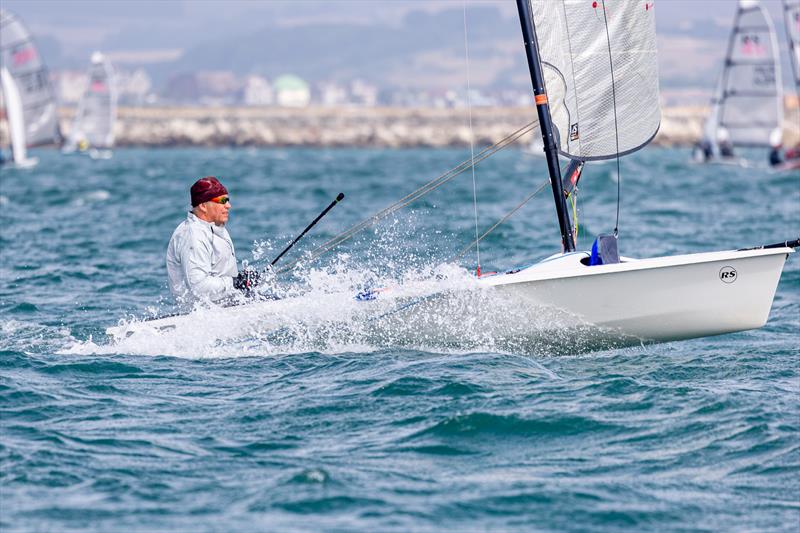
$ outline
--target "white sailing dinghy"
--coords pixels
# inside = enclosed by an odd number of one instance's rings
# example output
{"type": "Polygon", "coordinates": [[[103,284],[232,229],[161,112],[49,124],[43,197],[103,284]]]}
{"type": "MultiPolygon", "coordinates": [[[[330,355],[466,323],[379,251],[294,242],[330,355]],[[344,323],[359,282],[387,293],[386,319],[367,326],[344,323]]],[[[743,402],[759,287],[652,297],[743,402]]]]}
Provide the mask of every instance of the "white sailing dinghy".
{"type": "MultiPolygon", "coordinates": [[[[660,125],[659,95],[653,2],[642,0],[625,0],[589,2],[570,0],[517,0],[527,57],[564,251],[532,266],[499,274],[482,276],[463,290],[469,298],[479,293],[508,306],[498,310],[501,331],[541,338],[552,330],[561,337],[586,327],[613,341],[615,346],[679,340],[758,328],[766,323],[785,260],[800,240],[742,250],[723,251],[636,260],[617,256],[615,235],[602,237],[593,253],[576,251],[558,160],[559,155],[580,162],[614,158],[639,150],[651,141],[660,125]],[[559,318],[542,325],[542,317],[559,318]]],[[[390,291],[357,296],[328,295],[342,300],[339,306],[328,304],[342,313],[360,304],[371,320],[384,321],[386,328],[406,328],[429,339],[458,342],[459,331],[450,331],[451,340],[435,329],[443,322],[435,317],[450,317],[473,306],[453,306],[454,288],[449,287],[438,294],[418,292],[412,299],[397,297],[390,291]]],[[[291,299],[263,302],[227,309],[200,310],[190,314],[142,322],[124,323],[106,330],[113,338],[122,339],[140,332],[166,332],[201,322],[227,334],[268,330],[280,326],[280,317],[300,300],[291,299]]]]}
{"type": "Polygon", "coordinates": [[[50,81],[49,74],[30,34],[18,18],[4,9],[0,9],[0,65],[8,71],[14,81],[19,95],[24,123],[25,142],[28,148],[43,145],[60,143],[60,139],[55,94],[50,81]]]}
{"type": "MultiPolygon", "coordinates": [[[[636,260],[618,257],[614,235],[599,239],[600,253],[575,252],[574,237],[566,206],[557,154],[581,161],[614,158],[636,151],[650,142],[658,130],[660,119],[654,2],[625,0],[597,2],[538,0],[517,0],[530,71],[562,237],[563,252],[520,271],[481,279],[483,283],[532,304],[557,309],[585,322],[628,337],[649,341],[670,341],[725,333],[761,327],[766,321],[785,260],[799,241],[758,248],[636,260]],[[560,102],[551,108],[549,101],[560,102]]],[[[750,18],[747,11],[738,18],[743,23],[750,18]]],[[[765,66],[765,82],[769,79],[770,66],[765,66]]],[[[729,77],[739,77],[742,71],[733,70],[729,77]]],[[[747,132],[742,129],[737,138],[746,139],[747,132]]]]}
{"type": "Polygon", "coordinates": [[[15,81],[6,67],[1,67],[0,72],[0,87],[2,91],[10,141],[11,161],[16,168],[31,168],[39,162],[36,158],[28,158],[25,134],[24,112],[20,95],[15,81]]]}
{"type": "Polygon", "coordinates": [[[696,161],[750,166],[748,161],[733,154],[736,148],[769,148],[780,141],[782,135],[783,101],[780,62],[775,30],[770,16],[757,0],[739,0],[722,70],[711,104],[711,112],[705,123],[702,142],[695,148],[693,155],[696,161]]]}
{"type": "Polygon", "coordinates": [[[108,59],[99,52],[93,52],[88,73],[88,85],[81,99],[66,142],[62,149],[63,153],[72,153],[76,151],[87,152],[94,158],[107,158],[111,156],[111,149],[114,144],[114,129],[117,112],[117,93],[113,69],[108,59]]]}

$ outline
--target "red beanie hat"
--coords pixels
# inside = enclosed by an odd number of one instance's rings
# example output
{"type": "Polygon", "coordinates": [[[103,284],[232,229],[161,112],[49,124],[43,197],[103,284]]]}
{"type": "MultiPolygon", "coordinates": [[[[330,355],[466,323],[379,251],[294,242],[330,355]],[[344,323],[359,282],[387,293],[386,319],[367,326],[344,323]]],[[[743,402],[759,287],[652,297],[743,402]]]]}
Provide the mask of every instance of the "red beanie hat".
{"type": "Polygon", "coordinates": [[[228,194],[227,190],[219,181],[216,177],[208,176],[200,179],[195,182],[190,189],[191,201],[192,207],[195,207],[216,197],[228,194]]]}

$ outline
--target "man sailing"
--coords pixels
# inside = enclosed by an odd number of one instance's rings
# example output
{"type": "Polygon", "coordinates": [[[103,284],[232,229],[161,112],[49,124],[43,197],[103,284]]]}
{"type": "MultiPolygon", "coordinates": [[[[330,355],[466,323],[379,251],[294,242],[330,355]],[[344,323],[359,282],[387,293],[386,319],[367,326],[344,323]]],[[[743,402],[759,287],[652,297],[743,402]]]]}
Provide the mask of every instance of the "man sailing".
{"type": "Polygon", "coordinates": [[[253,296],[252,289],[260,282],[260,276],[256,271],[249,269],[238,272],[234,246],[225,224],[228,220],[231,203],[227,190],[216,177],[208,176],[196,181],[190,188],[192,210],[187,214],[187,218],[178,226],[172,235],[167,249],[166,262],[171,292],[179,306],[185,309],[191,309],[195,303],[202,301],[225,304],[233,303],[243,295],[253,296]]]}

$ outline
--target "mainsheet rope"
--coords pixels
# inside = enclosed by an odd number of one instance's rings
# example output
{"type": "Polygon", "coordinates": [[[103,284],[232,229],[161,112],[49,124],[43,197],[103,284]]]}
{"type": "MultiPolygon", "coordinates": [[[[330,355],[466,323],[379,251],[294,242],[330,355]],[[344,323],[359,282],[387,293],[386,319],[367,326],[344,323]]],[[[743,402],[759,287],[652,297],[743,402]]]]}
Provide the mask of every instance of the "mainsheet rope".
{"type": "Polygon", "coordinates": [[[534,120],[521,127],[496,143],[487,147],[469,159],[464,161],[392,204],[368,218],[336,236],[314,249],[306,255],[287,264],[274,271],[278,274],[291,270],[300,263],[306,261],[312,261],[352,237],[359,232],[371,226],[443,185],[472,167],[517,141],[521,137],[534,130],[539,120],[534,120]]]}

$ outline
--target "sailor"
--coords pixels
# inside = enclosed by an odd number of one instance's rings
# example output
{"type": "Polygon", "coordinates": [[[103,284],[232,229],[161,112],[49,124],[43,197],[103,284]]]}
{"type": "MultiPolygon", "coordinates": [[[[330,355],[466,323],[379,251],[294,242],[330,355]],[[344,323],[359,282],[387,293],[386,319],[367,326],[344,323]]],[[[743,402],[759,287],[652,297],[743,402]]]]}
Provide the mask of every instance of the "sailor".
{"type": "Polygon", "coordinates": [[[779,129],[775,129],[770,136],[770,145],[771,149],[769,155],[769,161],[770,165],[775,166],[781,165],[784,161],[784,156],[782,152],[782,131],[779,129]]]}
{"type": "Polygon", "coordinates": [[[734,157],[733,145],[731,144],[729,132],[726,128],[719,128],[717,133],[717,137],[719,152],[721,157],[725,158],[729,158],[734,157]]]}
{"type": "Polygon", "coordinates": [[[696,161],[701,162],[706,162],[710,161],[713,157],[713,150],[711,142],[706,138],[704,137],[701,141],[696,144],[694,148],[694,157],[696,161]]]}
{"type": "Polygon", "coordinates": [[[225,225],[228,220],[231,203],[227,190],[216,177],[208,176],[196,181],[190,188],[192,210],[187,214],[187,218],[175,230],[168,245],[166,263],[171,291],[179,306],[190,309],[199,300],[225,304],[234,303],[243,296],[253,296],[252,289],[260,282],[260,276],[256,271],[245,268],[242,272],[238,272],[234,246],[225,225]]]}

